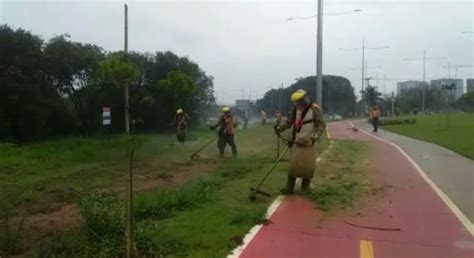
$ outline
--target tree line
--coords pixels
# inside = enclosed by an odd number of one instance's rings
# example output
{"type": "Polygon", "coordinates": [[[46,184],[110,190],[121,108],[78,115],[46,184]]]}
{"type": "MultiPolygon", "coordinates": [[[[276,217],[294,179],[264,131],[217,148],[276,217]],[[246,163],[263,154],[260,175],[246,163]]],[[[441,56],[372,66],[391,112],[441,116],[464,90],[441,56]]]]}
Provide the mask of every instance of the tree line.
{"type": "Polygon", "coordinates": [[[167,129],[177,108],[182,107],[193,116],[202,111],[206,105],[214,102],[213,91],[213,77],[206,74],[197,64],[186,57],[180,57],[170,51],[151,53],[130,52],[126,54],[122,52],[108,52],[96,45],[72,41],[67,34],[58,36],[46,41],[28,31],[15,29],[3,24],[0,28],[0,121],[0,141],[21,142],[68,135],[88,135],[98,133],[102,128],[102,107],[111,107],[111,124],[109,130],[113,132],[124,132],[124,87],[129,86],[129,107],[132,130],[143,131],[155,131],[167,129]]]}
{"type": "MultiPolygon", "coordinates": [[[[356,97],[354,93],[354,89],[348,79],[342,76],[324,75],[323,78],[323,105],[322,107],[324,112],[329,115],[336,114],[346,117],[354,115],[356,102],[356,97]]],[[[316,90],[316,76],[310,76],[302,78],[298,78],[290,87],[274,89],[267,91],[262,99],[257,100],[257,106],[271,115],[275,110],[279,110],[286,115],[290,110],[293,105],[289,96],[298,89],[304,89],[310,97],[313,102],[315,102],[316,90]]]]}

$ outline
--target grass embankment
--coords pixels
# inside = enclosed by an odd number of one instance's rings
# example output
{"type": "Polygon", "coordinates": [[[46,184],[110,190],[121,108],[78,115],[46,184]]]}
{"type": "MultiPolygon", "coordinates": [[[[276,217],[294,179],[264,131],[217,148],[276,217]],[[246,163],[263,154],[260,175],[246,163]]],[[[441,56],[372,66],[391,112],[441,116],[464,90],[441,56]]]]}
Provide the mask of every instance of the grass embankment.
{"type": "Polygon", "coordinates": [[[442,114],[438,115],[431,115],[407,116],[402,118],[416,118],[416,124],[398,125],[393,125],[383,126],[383,129],[414,138],[433,143],[443,146],[471,159],[474,159],[474,138],[472,134],[474,130],[474,114],[450,114],[448,119],[447,114],[442,114]]]}

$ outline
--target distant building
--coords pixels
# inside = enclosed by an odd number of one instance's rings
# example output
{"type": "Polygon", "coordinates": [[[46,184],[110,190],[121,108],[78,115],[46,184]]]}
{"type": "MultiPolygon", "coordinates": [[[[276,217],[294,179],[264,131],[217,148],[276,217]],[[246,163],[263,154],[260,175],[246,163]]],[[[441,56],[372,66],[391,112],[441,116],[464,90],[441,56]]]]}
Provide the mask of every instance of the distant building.
{"type": "Polygon", "coordinates": [[[440,79],[438,80],[431,80],[430,87],[432,89],[438,90],[442,88],[443,87],[441,86],[454,84],[455,85],[454,92],[454,96],[455,100],[456,100],[461,97],[464,93],[464,89],[463,80],[461,79],[440,79]]]}
{"type": "Polygon", "coordinates": [[[467,79],[466,82],[466,92],[473,92],[474,90],[474,79],[467,79]]]}
{"type": "Polygon", "coordinates": [[[397,82],[397,95],[399,96],[409,92],[415,89],[420,88],[422,87],[423,83],[422,81],[407,81],[403,82],[397,82]]]}
{"type": "Polygon", "coordinates": [[[236,106],[235,104],[236,109],[243,111],[249,110],[251,106],[251,101],[247,99],[240,99],[236,100],[236,106]]]}

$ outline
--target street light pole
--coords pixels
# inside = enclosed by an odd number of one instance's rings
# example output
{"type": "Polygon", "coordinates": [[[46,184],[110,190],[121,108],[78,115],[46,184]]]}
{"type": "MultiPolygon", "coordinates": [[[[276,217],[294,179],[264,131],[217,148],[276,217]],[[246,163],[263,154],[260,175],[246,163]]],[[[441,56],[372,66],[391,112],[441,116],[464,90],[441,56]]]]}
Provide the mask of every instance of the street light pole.
{"type": "Polygon", "coordinates": [[[426,62],[426,50],[424,50],[423,55],[423,81],[422,88],[422,112],[424,115],[425,111],[425,98],[426,84],[425,86],[426,78],[426,72],[425,68],[426,62]]]}
{"type": "Polygon", "coordinates": [[[365,37],[363,37],[362,44],[362,65],[361,82],[361,117],[365,116],[364,115],[364,93],[363,95],[364,87],[364,80],[365,74],[364,70],[365,66],[365,37]]]}
{"type": "Polygon", "coordinates": [[[320,105],[322,111],[323,109],[322,88],[322,47],[323,42],[322,40],[323,34],[322,36],[323,30],[322,32],[323,26],[323,0],[318,0],[318,9],[317,30],[317,58],[316,63],[317,67],[316,76],[317,74],[316,89],[316,100],[319,105],[320,105]]]}
{"type": "MultiPolygon", "coordinates": [[[[127,135],[131,134],[130,133],[129,112],[129,89],[128,85],[125,85],[124,92],[125,112],[125,130],[127,135]]],[[[126,58],[128,51],[128,7],[126,3],[124,6],[124,54],[126,58]]]]}
{"type": "Polygon", "coordinates": [[[419,61],[421,60],[423,63],[423,68],[422,95],[422,113],[425,113],[425,94],[427,82],[426,81],[426,60],[432,60],[445,59],[445,57],[427,58],[426,55],[426,50],[423,51],[423,56],[421,59],[419,58],[406,58],[403,60],[408,61],[419,61]]]}

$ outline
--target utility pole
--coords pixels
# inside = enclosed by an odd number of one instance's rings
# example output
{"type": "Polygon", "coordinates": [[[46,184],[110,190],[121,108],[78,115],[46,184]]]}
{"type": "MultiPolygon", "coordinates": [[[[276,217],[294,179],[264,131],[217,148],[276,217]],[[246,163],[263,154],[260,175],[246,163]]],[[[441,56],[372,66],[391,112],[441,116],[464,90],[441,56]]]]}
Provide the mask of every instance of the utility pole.
{"type": "Polygon", "coordinates": [[[270,112],[273,113],[273,109],[274,101],[273,99],[274,95],[273,87],[271,89],[271,93],[273,94],[270,95],[271,101],[271,107],[270,112]]]}
{"type": "MultiPolygon", "coordinates": [[[[129,135],[130,133],[129,112],[129,84],[125,85],[124,94],[125,108],[125,126],[126,134],[129,135]]],[[[124,6],[124,53],[126,59],[128,52],[128,7],[126,3],[124,6]]]]}
{"type": "Polygon", "coordinates": [[[426,72],[425,68],[426,60],[426,50],[424,50],[423,55],[423,76],[422,93],[422,113],[425,114],[425,97],[426,85],[425,86],[426,79],[425,75],[426,76],[425,72],[426,72]]]}
{"type": "MultiPolygon", "coordinates": [[[[367,88],[370,86],[370,80],[372,79],[371,77],[367,77],[366,79],[365,77],[367,88]]],[[[364,108],[363,112],[365,115],[366,107],[365,102],[364,100],[363,106],[364,108]]],[[[365,95],[363,99],[365,100],[365,95]]]]}
{"type": "Polygon", "coordinates": [[[317,102],[320,106],[323,111],[322,86],[322,58],[323,50],[322,52],[323,38],[323,4],[323,0],[318,0],[317,23],[317,63],[317,71],[316,76],[317,74],[316,91],[316,100],[317,102]]]}
{"type": "Polygon", "coordinates": [[[361,82],[361,117],[365,116],[364,115],[364,98],[363,94],[364,90],[364,85],[365,71],[364,73],[365,67],[365,37],[363,37],[362,44],[362,65],[361,82]]]}
{"type": "Polygon", "coordinates": [[[427,82],[426,81],[426,60],[430,60],[445,59],[445,57],[429,58],[426,57],[426,50],[423,51],[423,56],[420,60],[420,58],[410,58],[406,59],[406,58],[403,60],[410,61],[419,61],[421,60],[423,64],[423,73],[422,92],[422,112],[425,113],[425,94],[427,82]]]}
{"type": "Polygon", "coordinates": [[[395,112],[395,107],[394,102],[395,104],[394,92],[392,91],[391,106],[391,116],[394,116],[395,112]]]}

